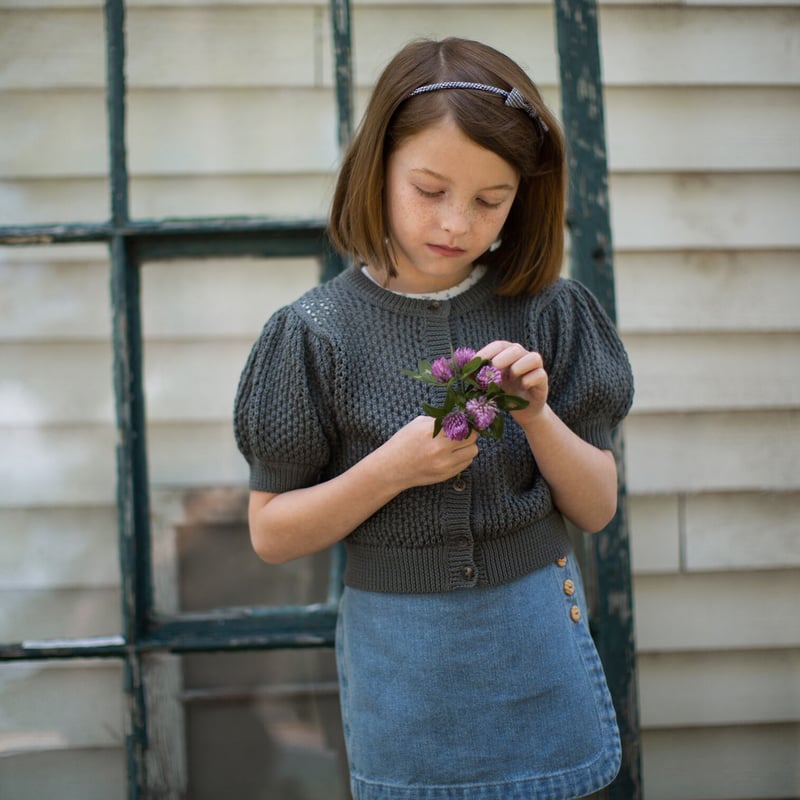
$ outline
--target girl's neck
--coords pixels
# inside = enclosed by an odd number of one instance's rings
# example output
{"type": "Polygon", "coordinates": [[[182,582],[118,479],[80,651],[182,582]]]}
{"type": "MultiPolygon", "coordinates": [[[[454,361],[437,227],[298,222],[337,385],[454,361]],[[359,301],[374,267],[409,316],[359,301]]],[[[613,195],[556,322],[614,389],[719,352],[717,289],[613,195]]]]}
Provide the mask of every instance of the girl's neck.
{"type": "Polygon", "coordinates": [[[413,298],[424,299],[447,299],[462,293],[477,283],[485,275],[487,268],[483,265],[475,265],[467,277],[454,285],[446,288],[427,291],[421,291],[409,292],[393,287],[391,281],[387,281],[385,274],[376,275],[367,265],[361,267],[363,273],[379,286],[393,293],[413,298]]]}

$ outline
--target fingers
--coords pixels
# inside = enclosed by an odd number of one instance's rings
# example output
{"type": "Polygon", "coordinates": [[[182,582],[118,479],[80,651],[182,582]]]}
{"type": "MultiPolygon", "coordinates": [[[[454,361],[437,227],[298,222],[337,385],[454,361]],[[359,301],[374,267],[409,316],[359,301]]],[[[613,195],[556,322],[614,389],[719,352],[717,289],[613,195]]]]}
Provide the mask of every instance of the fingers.
{"type": "Polygon", "coordinates": [[[494,366],[504,371],[504,374],[513,379],[520,379],[539,370],[544,370],[543,359],[538,352],[526,350],[521,344],[504,341],[496,341],[487,345],[476,354],[480,357],[490,359],[494,366]]]}

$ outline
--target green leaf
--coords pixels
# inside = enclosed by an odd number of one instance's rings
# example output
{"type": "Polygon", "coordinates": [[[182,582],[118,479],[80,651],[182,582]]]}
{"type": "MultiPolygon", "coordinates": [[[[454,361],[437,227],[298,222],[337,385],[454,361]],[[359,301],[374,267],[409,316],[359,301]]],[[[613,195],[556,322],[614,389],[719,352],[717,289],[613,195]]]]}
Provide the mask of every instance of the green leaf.
{"type": "Polygon", "coordinates": [[[444,409],[432,406],[426,403],[422,403],[423,409],[427,415],[435,418],[440,419],[444,417],[446,413],[444,409]]]}

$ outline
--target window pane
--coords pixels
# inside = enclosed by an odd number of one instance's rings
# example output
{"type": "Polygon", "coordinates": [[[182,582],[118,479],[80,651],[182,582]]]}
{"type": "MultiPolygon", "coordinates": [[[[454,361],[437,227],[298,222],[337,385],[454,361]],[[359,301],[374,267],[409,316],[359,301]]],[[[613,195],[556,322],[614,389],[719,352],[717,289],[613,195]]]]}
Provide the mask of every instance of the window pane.
{"type": "Polygon", "coordinates": [[[163,7],[148,5],[128,9],[129,112],[128,117],[132,214],[137,217],[261,214],[282,217],[324,217],[330,192],[330,175],[337,161],[335,96],[330,82],[322,83],[323,63],[331,57],[327,34],[327,8],[310,5],[218,5],[163,7]]]}
{"type": "Polygon", "coordinates": [[[105,69],[103,9],[99,8],[18,8],[3,11],[0,26],[0,52],[3,56],[0,72],[0,211],[3,224],[41,224],[72,221],[98,221],[108,218],[107,163],[107,125],[105,109],[105,69]]]}
{"type": "Polygon", "coordinates": [[[326,594],[327,554],[282,568],[268,567],[251,550],[247,528],[247,465],[235,446],[232,423],[233,404],[239,377],[251,347],[270,313],[318,282],[319,267],[314,260],[212,259],[151,263],[142,268],[142,294],[147,432],[153,528],[153,562],[156,606],[159,611],[199,610],[229,606],[320,602],[326,594]]]}
{"type": "Polygon", "coordinates": [[[0,662],[0,798],[47,798],[66,797],[84,800],[123,800],[126,796],[124,734],[121,663],[116,662],[83,660],[63,662],[0,662]]]}
{"type": "Polygon", "coordinates": [[[0,531],[0,607],[0,642],[115,634],[120,631],[116,519],[115,454],[116,439],[113,418],[111,345],[107,255],[104,247],[62,247],[0,248],[0,531]]]}

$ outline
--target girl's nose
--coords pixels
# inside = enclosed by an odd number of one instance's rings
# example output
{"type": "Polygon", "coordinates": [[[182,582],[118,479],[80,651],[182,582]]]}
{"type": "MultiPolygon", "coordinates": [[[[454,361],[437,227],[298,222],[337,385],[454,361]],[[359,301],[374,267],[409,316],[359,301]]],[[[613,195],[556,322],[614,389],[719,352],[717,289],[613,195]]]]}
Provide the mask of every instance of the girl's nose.
{"type": "Polygon", "coordinates": [[[468,213],[462,204],[449,204],[443,209],[441,221],[441,226],[444,231],[456,235],[464,233],[468,230],[469,226],[468,213]]]}

